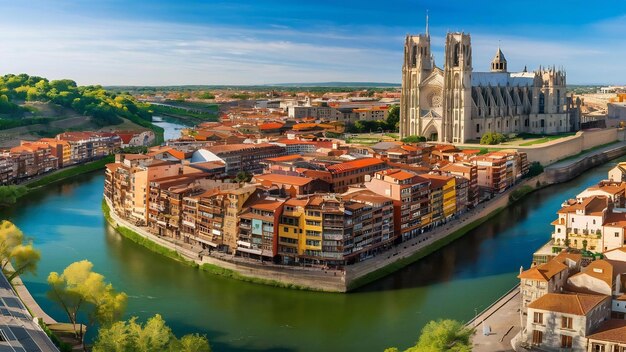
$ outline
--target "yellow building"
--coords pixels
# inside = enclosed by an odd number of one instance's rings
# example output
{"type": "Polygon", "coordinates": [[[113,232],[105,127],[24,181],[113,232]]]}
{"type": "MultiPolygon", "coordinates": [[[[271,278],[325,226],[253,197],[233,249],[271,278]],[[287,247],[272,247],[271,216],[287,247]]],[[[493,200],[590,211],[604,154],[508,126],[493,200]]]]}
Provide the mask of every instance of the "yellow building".
{"type": "Polygon", "coordinates": [[[305,208],[308,202],[308,199],[289,198],[285,203],[283,209],[283,213],[280,219],[280,224],[278,234],[278,253],[282,255],[283,261],[286,264],[296,261],[297,257],[304,252],[304,247],[300,245],[305,242],[305,234],[306,230],[305,219],[305,208]]]}
{"type": "Polygon", "coordinates": [[[430,205],[431,209],[431,221],[436,227],[441,222],[447,219],[456,213],[456,180],[454,176],[435,175],[429,174],[424,174],[419,176],[421,176],[430,180],[431,182],[430,205]]]}

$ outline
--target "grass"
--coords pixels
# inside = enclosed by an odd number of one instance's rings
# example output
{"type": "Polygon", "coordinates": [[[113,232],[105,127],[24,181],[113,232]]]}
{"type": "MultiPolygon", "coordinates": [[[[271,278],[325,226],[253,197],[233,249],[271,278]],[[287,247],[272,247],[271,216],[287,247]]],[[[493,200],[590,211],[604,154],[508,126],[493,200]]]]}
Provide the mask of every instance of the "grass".
{"type": "Polygon", "coordinates": [[[38,179],[24,183],[23,185],[30,189],[32,189],[43,186],[78,175],[98,170],[104,168],[107,163],[115,162],[115,155],[109,155],[102,159],[66,168],[64,168],[44,176],[38,179]]]}
{"type": "Polygon", "coordinates": [[[511,193],[509,197],[510,202],[512,203],[522,198],[536,189],[529,185],[525,185],[517,189],[512,192],[511,193]]]}
{"type": "Polygon", "coordinates": [[[176,118],[185,119],[187,120],[192,119],[204,121],[218,121],[217,111],[209,113],[205,112],[198,112],[189,110],[184,108],[169,106],[158,105],[152,104],[150,107],[154,114],[158,115],[171,116],[176,118]]]}
{"type": "Polygon", "coordinates": [[[613,144],[618,143],[618,141],[614,141],[607,143],[603,144],[584,150],[577,154],[569,156],[565,158],[561,159],[554,163],[556,163],[566,161],[578,158],[584,154],[603,148],[609,146],[613,144]]]}
{"type": "Polygon", "coordinates": [[[539,135],[527,134],[523,134],[517,135],[523,139],[537,138],[537,139],[527,142],[519,144],[519,146],[531,146],[536,144],[540,144],[548,142],[562,138],[569,137],[575,135],[575,133],[562,133],[564,134],[552,135],[539,135]]]}
{"type": "Polygon", "coordinates": [[[249,276],[242,275],[235,271],[214,265],[213,264],[205,263],[200,266],[201,270],[208,272],[212,274],[221,276],[246,282],[271,286],[282,288],[293,289],[298,290],[319,291],[323,291],[321,290],[304,286],[293,284],[284,283],[279,281],[253,277],[249,276]]]}
{"type": "Polygon", "coordinates": [[[199,266],[193,261],[185,258],[175,251],[158,244],[157,243],[142,236],[130,229],[122,226],[114,226],[115,222],[110,215],[110,209],[104,198],[102,201],[102,210],[106,220],[113,226],[115,227],[116,231],[126,238],[154,252],[175,260],[189,265],[195,267],[199,266]]]}

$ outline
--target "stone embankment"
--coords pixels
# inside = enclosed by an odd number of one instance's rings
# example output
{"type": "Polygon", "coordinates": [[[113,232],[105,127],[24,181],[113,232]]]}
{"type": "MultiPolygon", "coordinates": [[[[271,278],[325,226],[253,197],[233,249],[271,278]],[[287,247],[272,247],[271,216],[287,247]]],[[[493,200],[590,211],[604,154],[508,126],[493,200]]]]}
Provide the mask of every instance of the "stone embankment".
{"type": "Polygon", "coordinates": [[[619,142],[579,156],[558,162],[547,167],[544,170],[546,183],[547,182],[551,184],[564,182],[568,181],[581,174],[585,171],[594,167],[604,164],[613,159],[617,158],[626,154],[626,142],[619,142]]]}

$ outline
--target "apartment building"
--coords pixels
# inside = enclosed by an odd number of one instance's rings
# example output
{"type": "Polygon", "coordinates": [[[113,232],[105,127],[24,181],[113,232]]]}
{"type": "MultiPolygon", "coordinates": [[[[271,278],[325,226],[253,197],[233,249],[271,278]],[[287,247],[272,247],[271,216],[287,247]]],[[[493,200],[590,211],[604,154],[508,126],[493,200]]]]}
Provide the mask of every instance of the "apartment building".
{"type": "Polygon", "coordinates": [[[50,147],[42,145],[35,145],[27,143],[10,149],[10,154],[14,167],[17,180],[27,178],[47,172],[58,168],[58,159],[52,155],[52,150],[50,147]]]}
{"type": "Polygon", "coordinates": [[[397,169],[390,169],[377,172],[369,182],[365,182],[365,187],[370,190],[378,194],[392,199],[394,206],[394,230],[397,236],[403,240],[407,240],[416,236],[422,232],[424,228],[432,222],[432,218],[430,208],[430,180],[411,172],[397,169]]]}
{"type": "Polygon", "coordinates": [[[384,161],[376,158],[363,158],[327,166],[327,169],[330,173],[332,178],[332,188],[335,193],[342,193],[347,191],[350,185],[359,184],[365,182],[365,176],[371,176],[376,172],[388,168],[384,161]]]}
{"type": "Polygon", "coordinates": [[[478,185],[484,193],[493,194],[501,193],[513,185],[527,173],[529,167],[526,154],[521,152],[516,153],[512,152],[494,152],[483,155],[476,156],[471,159],[478,169],[478,185]]]}
{"type": "Polygon", "coordinates": [[[0,156],[0,185],[8,184],[14,181],[17,175],[17,171],[14,167],[13,161],[9,153],[2,153],[0,156]]]}
{"type": "MultiPolygon", "coordinates": [[[[466,207],[471,209],[477,205],[479,201],[478,172],[478,167],[468,162],[457,162],[447,164],[438,169],[439,171],[446,174],[464,178],[467,182],[467,201],[465,205],[466,207]]],[[[457,206],[460,210],[464,205],[460,201],[457,206]]]]}
{"type": "Polygon", "coordinates": [[[262,143],[264,144],[239,144],[217,145],[205,149],[224,162],[226,166],[226,172],[230,175],[235,175],[241,171],[246,171],[252,173],[260,173],[264,170],[261,161],[265,159],[285,155],[285,148],[274,144],[262,143]]]}
{"type": "MultiPolygon", "coordinates": [[[[184,218],[186,207],[188,203],[184,201],[185,197],[196,196],[202,194],[208,189],[214,189],[216,181],[205,179],[209,175],[198,173],[183,175],[177,175],[155,179],[150,181],[149,186],[149,198],[147,226],[149,231],[155,235],[168,237],[179,240],[184,238],[182,222],[184,218]]],[[[198,212],[203,216],[202,208],[199,207],[198,212]]],[[[200,220],[199,226],[205,224],[200,220]]]]}
{"type": "Polygon", "coordinates": [[[454,176],[450,176],[430,174],[422,174],[420,176],[430,181],[430,199],[431,223],[435,226],[447,221],[456,213],[456,179],[454,176]]]}
{"type": "Polygon", "coordinates": [[[65,141],[70,145],[71,164],[80,163],[86,161],[103,157],[112,154],[117,149],[121,147],[122,143],[121,138],[117,135],[113,133],[101,132],[65,132],[56,136],[56,140],[65,141]]]}
{"type": "Polygon", "coordinates": [[[255,195],[249,197],[243,207],[243,211],[239,214],[240,220],[236,251],[243,256],[263,260],[273,261],[278,253],[278,225],[280,222],[280,216],[286,199],[282,199],[266,196],[260,192],[255,195]]]}

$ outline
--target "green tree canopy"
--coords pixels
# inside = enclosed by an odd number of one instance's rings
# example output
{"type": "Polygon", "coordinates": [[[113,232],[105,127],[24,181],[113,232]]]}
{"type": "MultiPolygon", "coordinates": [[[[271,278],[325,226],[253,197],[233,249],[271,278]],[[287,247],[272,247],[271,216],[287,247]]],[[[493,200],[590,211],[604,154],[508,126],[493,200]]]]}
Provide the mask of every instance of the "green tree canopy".
{"type": "MultiPolygon", "coordinates": [[[[409,348],[404,352],[471,352],[472,348],[472,344],[471,340],[474,333],[474,329],[464,326],[461,322],[449,319],[432,321],[425,325],[415,346],[409,348]]],[[[397,348],[393,347],[385,350],[385,352],[398,352],[397,348]]]]}
{"type": "Polygon", "coordinates": [[[100,328],[93,349],[94,352],[125,352],[129,351],[138,352],[164,351],[179,352],[210,352],[211,350],[207,337],[196,334],[185,335],[180,339],[176,338],[161,316],[157,314],[153,317],[147,320],[145,324],[138,323],[136,316],[126,321],[118,321],[106,327],[100,328]]]}
{"type": "Polygon", "coordinates": [[[24,235],[20,229],[12,223],[8,221],[2,221],[0,224],[0,261],[3,272],[7,275],[7,279],[10,281],[17,276],[26,272],[35,272],[40,258],[40,252],[34,248],[31,241],[26,240],[24,235]]]}
{"type": "Polygon", "coordinates": [[[392,105],[389,109],[387,118],[386,122],[387,126],[387,129],[396,132],[399,130],[400,110],[399,105],[392,105]]]}
{"type": "Polygon", "coordinates": [[[487,132],[481,137],[480,144],[487,145],[492,145],[499,144],[505,142],[507,138],[502,134],[494,132],[487,132]]]}
{"type": "Polygon", "coordinates": [[[15,203],[17,199],[27,193],[26,187],[22,186],[14,186],[0,186],[0,206],[7,205],[11,205],[15,203]]]}
{"type": "MultiPolygon", "coordinates": [[[[88,318],[89,325],[96,323],[106,326],[111,325],[121,317],[125,311],[127,300],[126,294],[116,292],[110,283],[104,282],[104,276],[92,271],[93,264],[87,260],[71,263],[61,274],[53,272],[47,277],[50,288],[48,294],[49,298],[58,303],[66,313],[75,330],[79,317],[79,313],[85,314],[88,318]]],[[[82,324],[77,336],[83,338],[82,324]]]]}
{"type": "Polygon", "coordinates": [[[401,139],[402,142],[407,143],[411,143],[424,142],[426,141],[426,137],[413,135],[401,139]]]}

